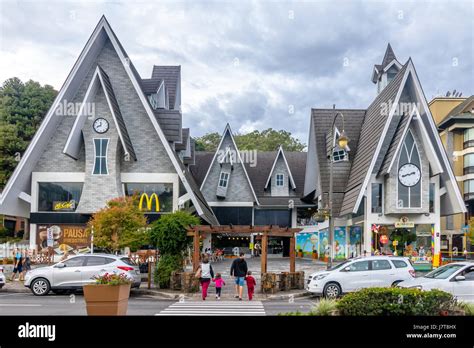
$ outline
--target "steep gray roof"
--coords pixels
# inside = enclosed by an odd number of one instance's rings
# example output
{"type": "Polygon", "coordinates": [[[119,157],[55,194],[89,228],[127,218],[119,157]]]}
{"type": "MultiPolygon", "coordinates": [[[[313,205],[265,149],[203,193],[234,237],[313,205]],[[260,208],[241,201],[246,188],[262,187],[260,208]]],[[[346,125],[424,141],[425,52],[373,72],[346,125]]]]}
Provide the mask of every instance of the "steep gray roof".
{"type": "Polygon", "coordinates": [[[130,155],[135,161],[137,158],[129,135],[122,115],[114,92],[108,75],[106,73],[99,65],[98,68],[103,78],[104,86],[104,93],[106,93],[111,103],[112,111],[115,117],[121,136],[123,140],[123,144],[125,152],[130,154],[130,155]]]}
{"type": "Polygon", "coordinates": [[[470,104],[474,103],[474,95],[472,95],[457,106],[450,111],[446,116],[438,125],[439,128],[444,129],[450,125],[457,121],[470,122],[474,122],[474,114],[467,110],[466,109],[470,104]]]}
{"type": "MultiPolygon", "coordinates": [[[[328,199],[330,170],[330,163],[328,159],[327,146],[329,131],[336,113],[342,113],[344,116],[344,130],[350,141],[348,145],[350,149],[349,154],[349,161],[339,162],[333,164],[333,191],[334,195],[333,200],[333,210],[336,217],[339,212],[344,192],[345,192],[352,164],[357,153],[359,144],[359,138],[366,110],[346,109],[312,109],[312,119],[316,142],[316,147],[319,169],[319,178],[322,192],[315,192],[316,196],[321,195],[323,200],[322,204],[323,208],[328,203],[328,199]]],[[[343,130],[342,123],[342,118],[339,116],[336,120],[335,125],[340,132],[343,130]]]]}
{"type": "Polygon", "coordinates": [[[191,156],[189,157],[184,157],[183,161],[185,165],[194,165],[195,163],[195,141],[192,137],[190,141],[191,151],[191,156]]]}
{"type": "Polygon", "coordinates": [[[175,144],[175,149],[178,151],[182,151],[186,150],[187,141],[189,136],[189,128],[183,128],[182,131],[182,141],[175,144]]]}
{"type": "Polygon", "coordinates": [[[173,110],[175,106],[176,96],[179,81],[181,66],[162,66],[154,65],[153,68],[151,80],[164,80],[166,88],[168,89],[169,97],[169,108],[173,110]]]}
{"type": "Polygon", "coordinates": [[[141,79],[141,83],[143,92],[147,95],[151,94],[156,93],[163,80],[158,78],[159,79],[141,79]]]}
{"type": "Polygon", "coordinates": [[[390,44],[389,42],[382,62],[381,67],[383,70],[392,60],[396,59],[396,57],[390,44]]]}
{"type": "MultiPolygon", "coordinates": [[[[390,105],[394,103],[402,82],[408,62],[407,62],[397,74],[393,80],[379,93],[367,110],[360,134],[357,152],[351,167],[349,178],[340,213],[342,215],[352,213],[360,190],[366,176],[370,168],[371,163],[384,128],[388,119],[388,115],[383,113],[383,105],[390,105]]],[[[392,139],[388,136],[381,141],[389,144],[392,139]]],[[[378,157],[384,159],[385,153],[378,157]]],[[[392,138],[395,131],[393,127],[392,134],[392,138]]],[[[388,144],[386,150],[388,150],[388,144]]]]}
{"type": "Polygon", "coordinates": [[[177,110],[155,109],[153,112],[168,141],[178,142],[182,142],[182,135],[181,131],[182,127],[182,117],[181,113],[177,110]]]}
{"type": "MultiPolygon", "coordinates": [[[[269,174],[272,168],[273,163],[278,152],[274,151],[265,152],[263,151],[258,151],[257,154],[256,166],[252,167],[250,163],[245,163],[245,167],[247,171],[250,181],[257,197],[261,205],[276,206],[288,206],[288,200],[293,199],[295,206],[300,205],[308,205],[300,200],[303,194],[305,176],[306,160],[307,152],[285,152],[286,158],[294,179],[296,187],[295,190],[290,189],[290,196],[276,197],[269,196],[264,189],[269,174]]],[[[191,173],[200,187],[214,156],[214,152],[195,151],[195,164],[189,166],[191,173]]]]}

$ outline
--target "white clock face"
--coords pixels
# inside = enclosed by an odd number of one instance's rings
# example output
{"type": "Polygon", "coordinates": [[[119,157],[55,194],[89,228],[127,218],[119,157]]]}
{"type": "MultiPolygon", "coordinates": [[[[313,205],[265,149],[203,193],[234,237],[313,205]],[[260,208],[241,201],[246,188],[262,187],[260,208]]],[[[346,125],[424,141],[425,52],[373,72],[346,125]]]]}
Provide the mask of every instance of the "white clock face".
{"type": "Polygon", "coordinates": [[[101,134],[105,133],[109,129],[109,125],[108,121],[103,118],[98,118],[94,121],[93,126],[93,128],[96,132],[101,134]]]}
{"type": "Polygon", "coordinates": [[[420,169],[415,165],[410,163],[407,163],[400,168],[398,173],[399,181],[401,184],[407,187],[411,187],[414,186],[420,181],[421,175],[420,169]]]}

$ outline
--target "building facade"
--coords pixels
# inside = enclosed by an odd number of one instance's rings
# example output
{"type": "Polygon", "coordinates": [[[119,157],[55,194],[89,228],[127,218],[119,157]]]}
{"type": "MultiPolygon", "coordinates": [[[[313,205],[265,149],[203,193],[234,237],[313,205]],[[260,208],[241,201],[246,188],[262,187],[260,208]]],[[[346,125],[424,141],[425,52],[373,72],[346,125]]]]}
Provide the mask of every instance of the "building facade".
{"type": "MultiPolygon", "coordinates": [[[[350,140],[347,148],[336,150],[344,152],[344,160],[333,164],[334,187],[332,216],[335,220],[336,248],[338,234],[345,235],[349,250],[356,249],[355,254],[383,253],[409,256],[418,269],[440,264],[441,218],[465,211],[464,202],[423,92],[412,59],[403,64],[399,63],[389,44],[381,65],[375,65],[372,80],[377,86],[377,95],[369,107],[363,110],[345,109],[312,109],[304,197],[317,203],[320,208],[327,207],[328,200],[330,168],[328,158],[334,158],[332,150],[339,135],[344,131],[350,140]],[[333,131],[331,126],[337,112],[344,116],[337,117],[333,131]]],[[[335,255],[340,251],[332,250],[335,255]]]]}
{"type": "Polygon", "coordinates": [[[86,252],[91,240],[84,227],[92,214],[105,206],[107,201],[120,196],[138,194],[140,198],[140,207],[150,220],[179,209],[186,209],[201,217],[208,224],[219,224],[213,213],[207,205],[188,170],[188,165],[194,162],[194,143],[191,139],[189,129],[182,129],[181,96],[181,70],[179,66],[154,66],[151,78],[142,79],[106,19],[102,17],[85,46],[44,120],[7,184],[0,198],[0,213],[29,219],[30,231],[30,247],[41,249],[52,245],[58,253],[75,249],[86,252]]]}
{"type": "Polygon", "coordinates": [[[429,104],[430,109],[439,130],[441,139],[446,151],[460,190],[463,195],[467,211],[466,213],[456,214],[452,216],[442,217],[441,221],[442,231],[441,249],[444,254],[449,257],[454,256],[461,256],[465,249],[470,253],[472,248],[470,241],[468,222],[474,215],[474,96],[464,98],[452,96],[450,97],[436,97],[429,104]]]}

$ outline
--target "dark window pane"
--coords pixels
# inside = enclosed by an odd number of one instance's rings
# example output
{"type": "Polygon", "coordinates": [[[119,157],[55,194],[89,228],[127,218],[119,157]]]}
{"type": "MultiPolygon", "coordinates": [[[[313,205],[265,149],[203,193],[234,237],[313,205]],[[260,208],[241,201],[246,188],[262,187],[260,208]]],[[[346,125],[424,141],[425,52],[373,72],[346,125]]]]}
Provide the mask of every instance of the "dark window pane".
{"type": "Polygon", "coordinates": [[[159,212],[171,212],[173,205],[173,183],[124,183],[125,191],[125,195],[130,196],[137,194],[140,198],[143,197],[141,200],[141,209],[145,211],[152,212],[156,212],[156,201],[153,195],[154,193],[158,198],[159,212]],[[148,209],[148,203],[150,203],[150,209],[148,209]],[[146,196],[142,196],[145,192],[146,196]]]}
{"type": "Polygon", "coordinates": [[[369,269],[369,261],[359,261],[361,262],[356,262],[350,265],[350,271],[368,271],[369,269]]]}
{"type": "Polygon", "coordinates": [[[94,139],[95,150],[95,154],[97,157],[100,153],[100,139],[94,139]]]}
{"type": "Polygon", "coordinates": [[[100,174],[108,174],[106,163],[106,158],[100,158],[101,165],[100,174]]]}
{"type": "Polygon", "coordinates": [[[372,203],[372,213],[381,213],[382,211],[382,184],[378,183],[374,183],[376,184],[372,184],[372,193],[371,197],[372,203]]]}
{"type": "Polygon", "coordinates": [[[62,210],[73,211],[76,209],[81,197],[83,183],[44,183],[40,182],[38,185],[39,190],[38,195],[38,211],[54,211],[55,203],[63,202],[67,202],[74,201],[71,209],[60,209],[62,210]]]}
{"type": "Polygon", "coordinates": [[[372,263],[372,270],[382,270],[391,269],[391,266],[388,260],[373,260],[372,263]]]}
{"type": "Polygon", "coordinates": [[[106,156],[107,152],[108,139],[101,139],[101,150],[100,155],[102,156],[106,156]]]}
{"type": "Polygon", "coordinates": [[[393,263],[396,268],[406,268],[407,266],[407,265],[404,261],[400,260],[392,260],[393,263]]]}
{"type": "Polygon", "coordinates": [[[100,167],[101,161],[99,157],[96,157],[95,160],[95,162],[93,174],[100,174],[101,166],[100,167]]]}
{"type": "Polygon", "coordinates": [[[74,257],[76,258],[72,258],[63,262],[67,267],[79,267],[83,265],[85,258],[86,257],[74,257]]]}

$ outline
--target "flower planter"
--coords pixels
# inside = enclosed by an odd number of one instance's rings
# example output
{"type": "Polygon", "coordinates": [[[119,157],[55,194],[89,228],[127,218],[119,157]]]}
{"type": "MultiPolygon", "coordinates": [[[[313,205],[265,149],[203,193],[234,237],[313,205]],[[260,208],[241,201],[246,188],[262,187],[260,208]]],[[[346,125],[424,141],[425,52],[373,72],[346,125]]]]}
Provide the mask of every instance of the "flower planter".
{"type": "Polygon", "coordinates": [[[126,315],[128,305],[128,301],[130,293],[131,284],[117,285],[93,284],[83,286],[84,296],[86,302],[87,314],[93,316],[102,315],[106,316],[121,315],[126,315]]]}
{"type": "Polygon", "coordinates": [[[297,257],[302,258],[303,256],[303,252],[298,251],[297,256],[297,257]]]}
{"type": "Polygon", "coordinates": [[[316,253],[312,253],[312,258],[313,260],[317,260],[318,258],[318,254],[316,253]]]}

